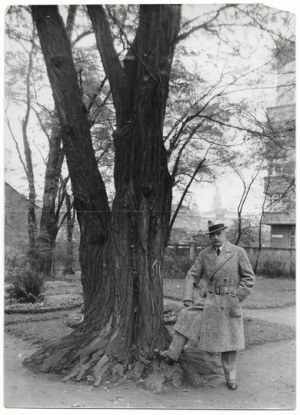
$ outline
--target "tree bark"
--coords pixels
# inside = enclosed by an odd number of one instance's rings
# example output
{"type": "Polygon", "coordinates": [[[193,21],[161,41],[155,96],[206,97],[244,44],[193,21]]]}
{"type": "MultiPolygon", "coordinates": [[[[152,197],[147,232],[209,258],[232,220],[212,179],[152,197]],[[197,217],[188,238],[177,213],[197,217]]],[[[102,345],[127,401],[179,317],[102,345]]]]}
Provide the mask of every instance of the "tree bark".
{"type": "Polygon", "coordinates": [[[74,258],[73,251],[73,233],[75,216],[75,212],[74,208],[72,208],[71,204],[70,195],[66,193],[66,204],[67,214],[66,212],[67,218],[66,224],[67,230],[67,244],[66,261],[66,265],[64,270],[64,274],[75,274],[73,267],[74,258]],[[74,214],[71,214],[73,210],[74,214]]]}

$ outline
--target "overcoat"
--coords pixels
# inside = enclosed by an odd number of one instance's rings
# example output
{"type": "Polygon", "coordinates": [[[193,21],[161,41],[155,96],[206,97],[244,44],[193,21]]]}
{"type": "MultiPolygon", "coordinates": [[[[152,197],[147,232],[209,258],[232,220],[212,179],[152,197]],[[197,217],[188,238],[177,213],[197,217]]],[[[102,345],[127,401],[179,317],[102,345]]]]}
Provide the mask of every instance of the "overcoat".
{"type": "Polygon", "coordinates": [[[204,299],[204,305],[199,307],[192,306],[184,309],[180,314],[174,329],[191,340],[197,340],[198,347],[202,350],[212,352],[222,352],[245,349],[242,309],[242,302],[249,294],[255,282],[255,276],[245,250],[226,241],[219,256],[212,245],[200,252],[191,268],[187,273],[185,285],[184,300],[193,301],[194,286],[201,285],[200,294],[204,299]]]}

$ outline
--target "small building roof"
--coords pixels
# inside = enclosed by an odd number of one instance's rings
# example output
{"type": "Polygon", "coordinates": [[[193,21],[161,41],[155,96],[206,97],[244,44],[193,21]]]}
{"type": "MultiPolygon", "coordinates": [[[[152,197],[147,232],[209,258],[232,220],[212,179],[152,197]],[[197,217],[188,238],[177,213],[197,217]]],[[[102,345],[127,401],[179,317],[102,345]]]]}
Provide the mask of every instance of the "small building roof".
{"type": "Polygon", "coordinates": [[[292,211],[271,212],[265,212],[264,214],[262,223],[266,225],[295,225],[296,221],[296,217],[295,210],[290,210],[292,211]]]}

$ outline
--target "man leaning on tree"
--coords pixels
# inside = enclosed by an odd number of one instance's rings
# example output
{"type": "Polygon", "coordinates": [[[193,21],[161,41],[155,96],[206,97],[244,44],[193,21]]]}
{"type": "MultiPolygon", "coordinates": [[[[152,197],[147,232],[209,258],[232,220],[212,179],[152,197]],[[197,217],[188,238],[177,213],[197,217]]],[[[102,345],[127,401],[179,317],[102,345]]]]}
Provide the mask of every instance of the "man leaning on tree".
{"type": "Polygon", "coordinates": [[[230,243],[226,239],[226,226],[222,223],[214,223],[208,221],[208,233],[212,244],[200,252],[186,276],[184,298],[183,302],[185,307],[181,312],[174,327],[175,331],[172,342],[167,350],[156,350],[156,355],[167,363],[172,364],[178,360],[182,350],[188,340],[196,341],[200,350],[211,352],[221,352],[221,359],[227,386],[230,390],[237,390],[237,352],[245,348],[242,309],[242,303],[250,293],[255,281],[255,276],[247,255],[244,249],[230,243]],[[204,306],[200,307],[193,304],[193,290],[198,284],[202,286],[199,291],[204,300],[204,306]]]}

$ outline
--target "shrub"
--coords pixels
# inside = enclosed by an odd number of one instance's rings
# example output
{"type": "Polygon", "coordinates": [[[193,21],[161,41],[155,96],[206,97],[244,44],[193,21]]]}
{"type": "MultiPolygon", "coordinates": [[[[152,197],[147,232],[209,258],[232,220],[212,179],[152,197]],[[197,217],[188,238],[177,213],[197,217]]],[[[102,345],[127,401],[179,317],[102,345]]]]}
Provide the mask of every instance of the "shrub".
{"type": "Polygon", "coordinates": [[[42,277],[38,273],[37,271],[33,270],[29,264],[26,264],[24,268],[19,268],[12,279],[12,285],[9,291],[10,297],[15,299],[21,303],[34,303],[40,300],[43,289],[44,282],[42,277]]]}
{"type": "Polygon", "coordinates": [[[174,252],[166,252],[165,257],[164,255],[163,272],[163,278],[170,278],[181,279],[185,278],[188,270],[190,269],[191,265],[191,260],[189,259],[189,255],[181,256],[176,255],[174,252]]]}
{"type": "Polygon", "coordinates": [[[5,246],[5,281],[11,281],[15,274],[15,270],[20,267],[21,263],[25,260],[25,256],[22,252],[17,249],[13,248],[9,246],[5,246]]]}
{"type": "Polygon", "coordinates": [[[5,277],[11,284],[8,291],[9,297],[15,299],[21,303],[35,303],[41,298],[41,294],[43,290],[44,283],[43,279],[34,268],[30,264],[28,258],[24,255],[20,253],[15,249],[8,247],[5,251],[5,277]]]}

